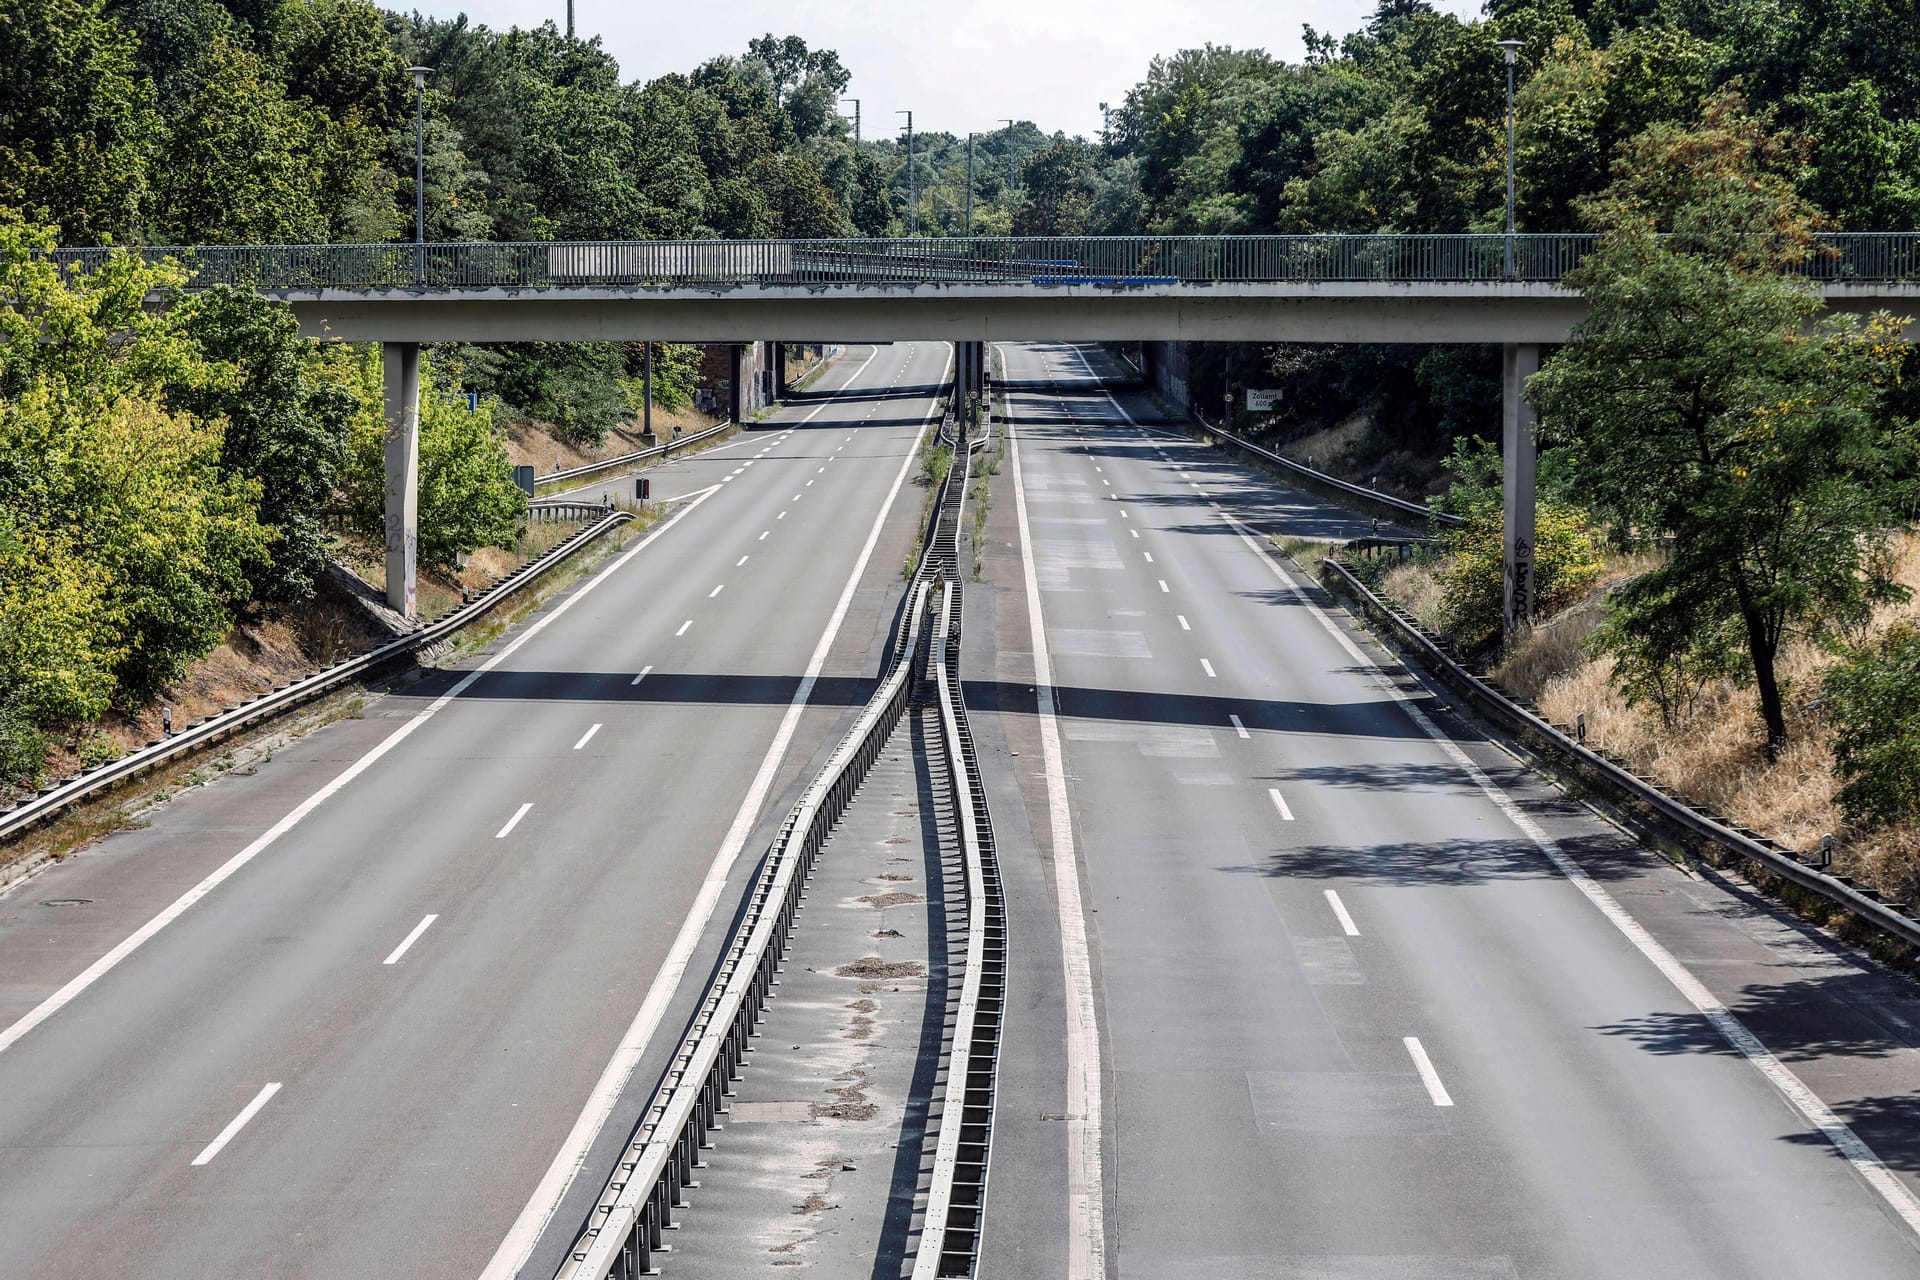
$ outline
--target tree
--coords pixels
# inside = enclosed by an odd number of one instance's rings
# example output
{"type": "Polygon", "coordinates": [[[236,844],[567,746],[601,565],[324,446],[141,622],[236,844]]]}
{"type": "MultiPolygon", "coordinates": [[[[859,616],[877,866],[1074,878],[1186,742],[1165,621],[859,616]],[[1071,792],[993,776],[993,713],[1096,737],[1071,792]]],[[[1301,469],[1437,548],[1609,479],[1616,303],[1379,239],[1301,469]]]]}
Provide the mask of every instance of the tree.
{"type": "Polygon", "coordinates": [[[1876,643],[1857,650],[1825,674],[1822,691],[1837,729],[1834,741],[1836,772],[1845,781],[1837,797],[1848,818],[1864,825],[1911,823],[1920,818],[1920,631],[1911,620],[1892,626],[1876,643]]]}
{"type": "Polygon", "coordinates": [[[1789,634],[1823,635],[1902,593],[1876,552],[1901,468],[1911,459],[1912,427],[1888,420],[1882,397],[1906,352],[1891,321],[1823,316],[1821,300],[1791,269],[1812,253],[1812,212],[1785,177],[1797,159],[1790,144],[1748,113],[1738,96],[1712,98],[1698,128],[1656,125],[1628,146],[1606,191],[1581,207],[1601,235],[1600,248],[1569,279],[1586,292],[1588,315],[1531,386],[1547,437],[1568,442],[1578,482],[1602,509],[1641,531],[1671,533],[1674,549],[1665,563],[1614,592],[1610,606],[1622,619],[1614,652],[1656,667],[1689,637],[1736,633],[1756,689],[1769,752],[1776,752],[1789,734],[1776,660],[1789,634]]]}

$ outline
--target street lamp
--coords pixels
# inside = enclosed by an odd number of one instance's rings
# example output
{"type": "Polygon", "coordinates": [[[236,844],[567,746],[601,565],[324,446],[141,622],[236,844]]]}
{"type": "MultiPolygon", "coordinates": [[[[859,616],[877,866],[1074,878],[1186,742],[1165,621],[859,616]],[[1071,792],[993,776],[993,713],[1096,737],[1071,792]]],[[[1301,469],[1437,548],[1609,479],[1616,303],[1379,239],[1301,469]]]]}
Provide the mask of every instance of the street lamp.
{"type": "Polygon", "coordinates": [[[1007,152],[1007,164],[1008,170],[1007,189],[1010,200],[1016,187],[1015,178],[1015,144],[1013,132],[1015,120],[1007,118],[1001,118],[1007,126],[1008,143],[1007,152]]]}
{"type": "Polygon", "coordinates": [[[1506,99],[1506,127],[1507,133],[1504,265],[1504,278],[1511,280],[1514,276],[1515,192],[1515,67],[1517,51],[1523,46],[1523,41],[1510,39],[1496,42],[1503,51],[1507,74],[1506,99]]]}
{"type": "Polygon", "coordinates": [[[965,223],[965,235],[970,238],[974,235],[974,198],[975,176],[975,134],[970,132],[968,138],[968,157],[965,223]]]}
{"type": "Polygon", "coordinates": [[[434,72],[434,68],[419,66],[407,68],[413,78],[416,95],[416,192],[415,263],[416,284],[424,284],[424,89],[427,76],[434,72]]]}
{"type": "Polygon", "coordinates": [[[897,110],[895,114],[902,114],[907,117],[906,124],[908,157],[907,162],[910,189],[909,196],[909,236],[917,235],[917,175],[915,171],[913,121],[913,114],[911,110],[897,110]]]}
{"type": "Polygon", "coordinates": [[[1108,103],[1104,101],[1098,105],[1103,114],[1102,145],[1103,149],[1107,149],[1110,145],[1110,108],[1108,103]]]}
{"type": "Polygon", "coordinates": [[[854,106],[854,114],[853,118],[854,128],[854,142],[857,149],[861,141],[861,98],[843,98],[842,101],[851,101],[854,106]]]}

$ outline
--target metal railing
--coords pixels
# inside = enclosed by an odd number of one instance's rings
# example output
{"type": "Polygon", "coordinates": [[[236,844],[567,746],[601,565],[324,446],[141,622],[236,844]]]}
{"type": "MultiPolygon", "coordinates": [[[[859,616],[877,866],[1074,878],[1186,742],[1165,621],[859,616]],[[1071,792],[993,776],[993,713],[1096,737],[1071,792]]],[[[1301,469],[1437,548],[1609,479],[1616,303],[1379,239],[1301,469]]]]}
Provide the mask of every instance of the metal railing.
{"type": "Polygon", "coordinates": [[[1189,410],[1204,433],[1218,438],[1246,453],[1336,494],[1341,498],[1352,498],[1381,507],[1394,519],[1405,517],[1423,521],[1428,529],[1460,527],[1466,523],[1461,517],[1373,489],[1358,485],[1307,466],[1254,443],[1246,438],[1206,421],[1197,410],[1189,410]]]}
{"type": "MultiPolygon", "coordinates": [[[[1506,235],[1461,234],[922,238],[705,241],[539,242],[152,247],[140,250],[148,259],[174,258],[187,270],[189,288],[224,283],[271,291],[600,287],[721,288],[745,285],[889,285],[992,283],[1041,288],[1075,285],[1392,282],[1447,283],[1556,282],[1595,246],[1597,237],[1579,232],[1513,235],[1513,274],[1505,272],[1506,235]]],[[[1802,270],[1819,281],[1920,281],[1920,232],[1845,232],[1820,236],[1821,251],[1802,270]]],[[[78,271],[94,268],[113,249],[55,249],[53,259],[78,271]]]]}
{"type": "Polygon", "coordinates": [[[1374,592],[1336,557],[1323,561],[1323,577],[1327,587],[1357,602],[1365,616],[1381,626],[1474,709],[1529,748],[1572,770],[1587,789],[1697,847],[1733,854],[1775,878],[1837,906],[1849,916],[1910,948],[1920,949],[1920,922],[1908,908],[1882,901],[1877,893],[1819,869],[1812,856],[1799,854],[1723,818],[1700,811],[1678,795],[1585,744],[1485,678],[1469,670],[1403,610],[1374,592]]]}
{"type": "Polygon", "coordinates": [[[627,512],[615,512],[572,534],[536,558],[517,567],[474,600],[411,633],[196,722],[110,762],[39,789],[36,794],[0,812],[0,841],[11,839],[83,802],[257,723],[311,701],[450,637],[482,616],[576,550],[634,518],[627,512]]]}
{"type": "Polygon", "coordinates": [[[667,455],[674,451],[711,438],[735,425],[730,418],[717,425],[690,434],[671,438],[658,444],[593,462],[536,476],[536,486],[585,478],[652,457],[667,455]]]}

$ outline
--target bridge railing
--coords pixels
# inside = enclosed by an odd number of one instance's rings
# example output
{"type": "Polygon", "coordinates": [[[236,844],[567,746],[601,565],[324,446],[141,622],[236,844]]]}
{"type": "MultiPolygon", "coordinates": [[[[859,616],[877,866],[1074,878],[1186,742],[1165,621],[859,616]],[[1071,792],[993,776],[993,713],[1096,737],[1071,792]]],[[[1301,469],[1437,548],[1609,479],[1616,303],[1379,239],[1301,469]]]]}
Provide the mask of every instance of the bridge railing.
{"type": "MultiPolygon", "coordinates": [[[[600,286],[701,288],[749,285],[887,285],[992,283],[1025,286],[1271,283],[1481,283],[1558,281],[1595,247],[1597,236],[1559,233],[1514,235],[1508,274],[1508,238],[1499,234],[1223,236],[1032,237],[615,242],[257,245],[146,248],[144,257],[177,259],[188,271],[191,288],[224,283],[286,293],[322,290],[532,288],[600,286]]],[[[1820,281],[1920,281],[1920,232],[1829,233],[1803,272],[1820,281]]],[[[61,249],[53,257],[79,271],[104,261],[107,249],[61,249]]]]}

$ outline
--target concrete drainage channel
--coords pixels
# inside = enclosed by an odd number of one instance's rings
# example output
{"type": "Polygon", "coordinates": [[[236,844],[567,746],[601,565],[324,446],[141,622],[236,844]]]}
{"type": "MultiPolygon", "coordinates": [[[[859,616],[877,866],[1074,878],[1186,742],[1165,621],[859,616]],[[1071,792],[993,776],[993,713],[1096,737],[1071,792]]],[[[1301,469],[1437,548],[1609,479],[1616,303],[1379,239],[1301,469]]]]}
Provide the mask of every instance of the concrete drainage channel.
{"type": "MultiPolygon", "coordinates": [[[[821,972],[856,979],[928,977],[928,1034],[919,1051],[940,1061],[908,1073],[925,1097],[925,1123],[905,1122],[885,1213],[866,1214],[879,1256],[859,1260],[859,1273],[911,1275],[916,1280],[975,1275],[990,1151],[1005,975],[1004,913],[991,825],[963,703],[957,664],[961,632],[960,516],[976,444],[959,450],[942,488],[880,687],[784,820],[690,1027],[557,1275],[562,1280],[600,1280],[656,1273],[666,1230],[685,1225],[686,1195],[739,1095],[744,1069],[772,1013],[768,1004],[796,955],[827,951],[813,932],[796,939],[798,918],[834,833],[871,841],[885,785],[849,814],[870,773],[898,787],[905,752],[934,780],[926,795],[942,810],[937,830],[938,902],[944,950],[921,965],[868,956],[833,970],[807,965],[815,995],[821,972]]],[[[839,1072],[831,1103],[755,1102],[760,1117],[842,1121],[872,1118],[869,1068],[857,1064],[839,1072]]],[[[689,1273],[735,1266],[717,1251],[740,1246],[740,1231],[716,1232],[712,1257],[685,1259],[689,1273]]],[[[867,1038],[875,1003],[863,998],[849,1040],[867,1038]]],[[[835,1154],[801,1177],[819,1178],[856,1165],[835,1154]]],[[[809,1193],[799,1207],[772,1211],[800,1215],[829,1208],[823,1196],[809,1193]]],[[[914,894],[882,892],[860,900],[870,906],[917,899],[914,894]]],[[[702,1196],[751,1198],[758,1188],[711,1188],[702,1196]]],[[[793,1251],[803,1237],[790,1232],[772,1251],[793,1251]]],[[[760,1059],[771,1075],[793,1064],[760,1059]]],[[[678,1245],[683,1254],[701,1250],[698,1238],[678,1245]]],[[[836,887],[851,876],[835,861],[836,887]]]]}

